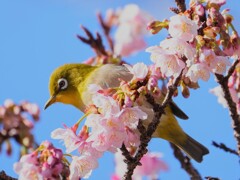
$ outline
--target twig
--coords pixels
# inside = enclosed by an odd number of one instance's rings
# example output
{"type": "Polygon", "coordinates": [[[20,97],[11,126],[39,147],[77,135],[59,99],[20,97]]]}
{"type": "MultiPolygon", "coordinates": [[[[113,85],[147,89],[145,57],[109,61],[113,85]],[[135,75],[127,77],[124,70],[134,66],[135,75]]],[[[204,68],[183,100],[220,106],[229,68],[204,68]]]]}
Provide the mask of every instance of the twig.
{"type": "Polygon", "coordinates": [[[18,180],[15,178],[13,178],[7,175],[4,171],[0,171],[0,180],[18,180]]]}
{"type": "Polygon", "coordinates": [[[240,117],[237,111],[236,104],[233,100],[231,96],[231,94],[228,87],[228,80],[229,78],[232,74],[236,66],[239,62],[240,60],[238,59],[232,66],[229,70],[227,75],[224,78],[224,76],[219,74],[215,74],[217,81],[220,85],[223,91],[225,100],[226,100],[230,111],[230,115],[232,119],[232,124],[234,132],[234,136],[237,141],[237,147],[239,156],[240,154],[240,117]]]}
{"type": "Polygon", "coordinates": [[[228,80],[233,73],[235,69],[238,64],[239,62],[240,64],[240,60],[238,58],[229,69],[227,75],[226,74],[225,79],[228,80]]]}
{"type": "Polygon", "coordinates": [[[81,40],[83,42],[89,45],[90,45],[97,55],[97,56],[101,56],[102,55],[106,56],[108,55],[106,51],[105,50],[104,46],[102,42],[102,39],[99,33],[96,33],[97,38],[94,38],[92,34],[88,29],[83,26],[81,26],[81,27],[85,33],[87,37],[88,38],[85,38],[79,35],[77,35],[77,38],[81,40]]]}
{"type": "Polygon", "coordinates": [[[104,34],[106,38],[109,45],[110,49],[112,52],[112,53],[114,52],[114,48],[113,41],[110,35],[111,27],[105,23],[103,19],[101,14],[99,13],[97,16],[100,24],[104,32],[104,34]]]}
{"type": "Polygon", "coordinates": [[[186,5],[185,0],[175,0],[175,2],[177,5],[179,11],[181,12],[185,12],[186,10],[186,5]]]}
{"type": "Polygon", "coordinates": [[[221,180],[219,178],[215,177],[208,176],[206,177],[205,178],[205,179],[210,180],[221,180]]]}
{"type": "Polygon", "coordinates": [[[165,108],[168,104],[170,102],[175,90],[176,90],[182,75],[182,71],[181,73],[175,81],[174,84],[168,87],[168,91],[161,105],[157,104],[151,94],[146,94],[146,98],[149,103],[153,106],[154,116],[154,117],[152,121],[148,126],[146,130],[141,121],[139,121],[138,127],[141,134],[140,137],[140,142],[141,142],[135,156],[133,157],[129,157],[129,151],[127,154],[126,150],[127,150],[125,146],[121,146],[123,147],[121,149],[125,158],[125,162],[127,163],[127,171],[124,176],[124,180],[130,180],[133,174],[134,170],[137,166],[138,165],[140,165],[140,161],[144,154],[146,154],[148,150],[147,149],[148,144],[151,139],[152,135],[155,131],[160,122],[161,117],[164,113],[165,108]]]}
{"type": "Polygon", "coordinates": [[[179,14],[180,12],[178,8],[170,7],[169,9],[176,14],[179,14]]]}
{"type": "Polygon", "coordinates": [[[223,150],[232,154],[234,154],[238,156],[239,156],[236,150],[234,150],[226,146],[225,144],[221,143],[219,144],[214,141],[212,141],[212,145],[218,148],[223,150]]]}
{"type": "Polygon", "coordinates": [[[192,180],[200,180],[202,179],[199,172],[194,168],[189,158],[183,154],[181,150],[176,146],[174,144],[170,143],[171,146],[174,152],[174,157],[175,155],[176,159],[178,159],[180,163],[182,168],[187,172],[192,180]]]}

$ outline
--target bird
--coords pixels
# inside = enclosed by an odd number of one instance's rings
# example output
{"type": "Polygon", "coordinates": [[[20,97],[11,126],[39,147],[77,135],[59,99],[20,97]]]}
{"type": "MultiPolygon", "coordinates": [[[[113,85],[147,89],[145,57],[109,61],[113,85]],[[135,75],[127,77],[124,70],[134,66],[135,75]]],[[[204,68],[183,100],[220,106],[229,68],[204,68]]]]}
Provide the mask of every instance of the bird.
{"type": "MultiPolygon", "coordinates": [[[[93,66],[86,64],[76,63],[74,64],[65,64],[55,69],[52,73],[49,80],[49,87],[50,99],[46,102],[44,110],[53,104],[58,102],[72,105],[81,111],[84,112],[88,106],[92,103],[91,94],[88,89],[89,84],[94,84],[98,85],[104,89],[118,87],[120,84],[120,79],[127,81],[131,80],[133,76],[125,66],[112,64],[98,65],[93,66]]],[[[180,126],[175,116],[176,116],[182,119],[188,119],[188,117],[172,100],[164,110],[165,113],[161,117],[160,122],[157,128],[153,134],[153,137],[161,138],[166,140],[172,143],[178,147],[185,152],[187,156],[191,158],[200,163],[203,159],[203,156],[209,153],[209,150],[204,146],[184,132],[184,131],[180,126]]],[[[143,125],[147,126],[154,117],[154,113],[151,105],[146,102],[142,106],[142,110],[148,114],[148,118],[143,125]]],[[[160,104],[162,100],[158,100],[160,104]]]]}

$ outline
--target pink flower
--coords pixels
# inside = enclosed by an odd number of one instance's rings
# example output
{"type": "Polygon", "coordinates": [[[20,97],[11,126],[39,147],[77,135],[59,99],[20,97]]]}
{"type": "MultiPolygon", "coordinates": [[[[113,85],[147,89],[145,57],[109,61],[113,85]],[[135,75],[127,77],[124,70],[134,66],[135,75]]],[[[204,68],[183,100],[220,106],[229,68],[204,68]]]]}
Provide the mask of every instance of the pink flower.
{"type": "Polygon", "coordinates": [[[137,167],[134,172],[134,177],[137,179],[142,177],[143,176],[147,176],[151,179],[157,179],[158,175],[161,171],[167,171],[168,169],[168,167],[166,163],[160,159],[163,156],[159,153],[146,153],[142,158],[140,162],[141,162],[142,166],[137,166],[137,167]]]}
{"type": "Polygon", "coordinates": [[[178,56],[178,58],[181,58],[185,56],[188,60],[192,61],[195,57],[196,53],[196,49],[194,48],[188,43],[181,39],[177,38],[168,38],[170,39],[166,39],[162,41],[161,40],[160,47],[161,47],[166,50],[168,50],[173,54],[178,56]]]}
{"type": "Polygon", "coordinates": [[[65,129],[59,128],[53,131],[52,130],[51,137],[51,138],[56,139],[60,139],[64,141],[64,144],[66,148],[66,152],[69,153],[73,151],[79,147],[81,143],[81,138],[76,135],[72,128],[65,127],[65,129]]]}
{"type": "Polygon", "coordinates": [[[136,128],[136,127],[138,123],[139,119],[144,120],[148,119],[147,118],[147,114],[141,110],[138,106],[134,106],[136,107],[130,107],[122,109],[118,116],[121,122],[123,122],[126,126],[134,128],[136,128]]]}
{"type": "Polygon", "coordinates": [[[210,72],[206,66],[207,65],[205,65],[201,63],[196,63],[198,64],[194,64],[191,66],[186,74],[186,77],[190,77],[188,78],[193,82],[197,82],[200,78],[205,81],[209,81],[208,80],[210,77],[210,72]]]}
{"type": "Polygon", "coordinates": [[[218,100],[219,105],[220,104],[225,108],[229,107],[228,106],[226,101],[224,97],[224,94],[221,87],[219,86],[216,87],[212,89],[210,89],[210,92],[216,96],[217,96],[218,100]]]}
{"type": "Polygon", "coordinates": [[[169,30],[168,30],[170,35],[175,38],[179,38],[183,40],[188,41],[195,37],[197,34],[198,27],[196,23],[184,15],[175,15],[170,18],[169,26],[169,30]]]}
{"type": "MultiPolygon", "coordinates": [[[[132,175],[133,180],[140,180],[145,176],[149,177],[149,179],[158,179],[158,176],[160,172],[169,170],[168,169],[168,167],[165,162],[163,162],[160,158],[163,156],[159,153],[148,153],[144,155],[140,162],[141,162],[142,166],[137,166],[137,167],[134,171],[133,177],[132,175]]],[[[121,179],[124,175],[126,171],[127,167],[126,163],[123,162],[124,158],[121,153],[121,151],[117,151],[119,152],[115,153],[115,173],[113,177],[112,175],[112,180],[116,180],[121,179]]]]}
{"type": "Polygon", "coordinates": [[[153,46],[148,48],[147,47],[146,51],[151,53],[151,59],[155,64],[156,67],[160,67],[161,73],[168,77],[172,76],[176,76],[180,74],[181,70],[185,67],[185,64],[182,60],[178,58],[178,56],[171,51],[167,50],[164,49],[159,46],[153,46]]]}
{"type": "Polygon", "coordinates": [[[228,59],[228,57],[224,56],[219,56],[215,55],[214,51],[213,51],[210,49],[204,49],[201,53],[199,59],[200,62],[205,65],[208,70],[210,70],[214,73],[220,74],[224,74],[226,71],[226,67],[231,65],[228,59]]]}
{"type": "MultiPolygon", "coordinates": [[[[224,98],[224,94],[221,87],[219,86],[218,86],[214,88],[209,91],[216,96],[217,96],[218,100],[218,103],[222,105],[224,108],[228,108],[228,105],[226,99],[224,98]]],[[[240,112],[240,93],[235,90],[234,87],[230,87],[229,89],[231,96],[233,100],[236,104],[237,106],[237,110],[239,114],[240,112]]]]}
{"type": "Polygon", "coordinates": [[[36,179],[41,177],[41,179],[44,179],[41,176],[40,169],[39,165],[38,167],[38,162],[37,157],[35,153],[30,153],[32,154],[29,154],[22,156],[19,162],[14,163],[14,171],[19,175],[18,179],[21,180],[27,180],[36,179]]]}
{"type": "Polygon", "coordinates": [[[117,148],[120,148],[124,142],[131,144],[137,144],[139,141],[138,134],[135,130],[137,126],[139,119],[146,119],[148,115],[138,107],[127,107],[120,109],[118,103],[112,97],[104,95],[98,92],[93,95],[93,104],[99,109],[99,114],[92,114],[88,115],[85,124],[92,130],[89,136],[85,142],[92,143],[92,147],[101,152],[108,151],[115,152],[117,148]],[[133,137],[136,137],[134,142],[133,137]]]}
{"type": "Polygon", "coordinates": [[[146,47],[146,44],[143,38],[143,37],[147,32],[146,28],[145,28],[148,22],[152,20],[152,17],[145,12],[140,9],[137,5],[133,4],[130,4],[125,6],[123,10],[120,12],[119,19],[119,25],[115,35],[115,45],[114,50],[117,55],[127,56],[146,47]]]}
{"type": "Polygon", "coordinates": [[[138,63],[133,66],[133,67],[127,64],[124,64],[124,65],[130,72],[130,73],[134,75],[133,79],[141,80],[145,79],[146,75],[147,77],[148,71],[148,67],[143,63],[138,63]]]}
{"type": "Polygon", "coordinates": [[[93,104],[97,107],[99,112],[104,115],[106,116],[110,116],[111,114],[115,114],[119,112],[120,110],[120,108],[117,102],[113,98],[109,96],[105,96],[104,94],[97,92],[92,95],[92,100],[93,104]]]}
{"type": "Polygon", "coordinates": [[[32,153],[21,157],[20,162],[15,163],[14,165],[14,169],[17,174],[19,174],[19,179],[27,180],[38,179],[58,179],[62,176],[64,175],[64,176],[68,177],[69,173],[69,170],[65,163],[62,161],[63,155],[61,150],[60,149],[56,149],[50,142],[46,141],[43,141],[37,150],[32,153]]]}
{"type": "Polygon", "coordinates": [[[127,31],[127,29],[119,29],[116,34],[115,40],[116,42],[114,48],[115,54],[123,56],[128,56],[134,53],[144,49],[146,46],[147,45],[144,39],[139,37],[136,37],[132,35],[130,35],[130,32],[127,31]],[[129,33],[129,36],[128,37],[125,35],[128,35],[129,33]]]}
{"type": "Polygon", "coordinates": [[[39,118],[40,110],[37,104],[29,103],[30,102],[26,102],[22,103],[22,105],[23,109],[33,116],[37,121],[39,118]]]}
{"type": "Polygon", "coordinates": [[[72,156],[72,161],[70,165],[70,174],[69,179],[74,180],[76,180],[80,178],[88,178],[91,174],[92,170],[98,167],[98,163],[96,159],[89,154],[90,155],[80,156],[81,157],[76,156],[72,156]]]}
{"type": "Polygon", "coordinates": [[[13,107],[15,105],[13,101],[10,99],[6,99],[4,102],[4,106],[7,108],[13,107]]]}
{"type": "Polygon", "coordinates": [[[197,15],[202,16],[204,15],[204,10],[205,10],[202,4],[199,4],[195,7],[195,11],[197,15]]]}
{"type": "Polygon", "coordinates": [[[216,59],[215,67],[213,68],[213,72],[219,74],[224,74],[226,71],[226,67],[231,65],[231,64],[228,59],[228,57],[224,56],[217,56],[216,59]]]}
{"type": "Polygon", "coordinates": [[[199,59],[200,62],[206,64],[207,68],[208,66],[210,70],[211,69],[215,66],[216,59],[216,56],[214,52],[215,51],[213,51],[210,49],[204,49],[201,53],[199,59]]]}

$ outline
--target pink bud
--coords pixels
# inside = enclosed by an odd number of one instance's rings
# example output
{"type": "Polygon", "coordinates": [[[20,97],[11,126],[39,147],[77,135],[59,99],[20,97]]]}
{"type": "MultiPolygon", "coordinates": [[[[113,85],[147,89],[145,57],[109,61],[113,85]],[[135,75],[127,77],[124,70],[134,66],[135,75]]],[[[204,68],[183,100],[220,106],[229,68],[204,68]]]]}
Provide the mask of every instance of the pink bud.
{"type": "Polygon", "coordinates": [[[203,16],[205,10],[204,9],[203,5],[201,4],[200,4],[196,6],[195,11],[197,15],[202,16],[203,16]]]}

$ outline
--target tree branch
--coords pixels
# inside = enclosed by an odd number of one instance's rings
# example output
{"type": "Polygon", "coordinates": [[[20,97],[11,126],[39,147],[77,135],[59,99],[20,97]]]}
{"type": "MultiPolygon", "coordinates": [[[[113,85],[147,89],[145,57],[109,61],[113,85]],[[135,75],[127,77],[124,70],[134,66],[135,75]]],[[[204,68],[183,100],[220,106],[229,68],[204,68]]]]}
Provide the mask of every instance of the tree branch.
{"type": "Polygon", "coordinates": [[[97,14],[98,20],[104,32],[104,34],[106,38],[109,45],[110,49],[112,52],[112,53],[114,52],[114,48],[113,41],[110,35],[111,27],[105,23],[103,19],[101,14],[99,12],[98,16],[97,14]]]}
{"type": "Polygon", "coordinates": [[[168,104],[171,100],[174,93],[177,88],[182,75],[182,71],[176,80],[175,80],[174,84],[169,86],[168,89],[167,93],[161,105],[157,104],[154,99],[153,95],[147,94],[145,95],[148,102],[153,106],[154,116],[153,120],[151,122],[148,126],[146,130],[140,119],[138,126],[139,132],[141,133],[140,138],[141,143],[140,144],[135,156],[133,157],[128,157],[130,156],[129,151],[127,154],[127,150],[125,146],[123,145],[121,149],[123,154],[125,158],[125,162],[127,163],[127,171],[124,176],[124,180],[130,180],[133,174],[135,168],[139,165],[141,165],[140,161],[142,157],[146,154],[148,150],[147,149],[148,144],[151,139],[152,135],[155,131],[160,122],[161,117],[164,113],[164,110],[168,104]]]}
{"type": "Polygon", "coordinates": [[[186,10],[186,5],[185,0],[175,0],[175,2],[177,5],[179,11],[181,12],[185,12],[186,10]]]}
{"type": "Polygon", "coordinates": [[[210,180],[221,180],[219,178],[215,177],[208,176],[206,177],[205,178],[205,179],[210,180]]]}
{"type": "Polygon", "coordinates": [[[225,100],[226,100],[229,108],[231,119],[232,117],[232,124],[234,132],[234,136],[237,141],[237,147],[239,156],[240,154],[240,117],[237,111],[236,103],[233,100],[231,96],[231,94],[228,87],[228,80],[230,76],[231,76],[240,60],[239,59],[235,61],[235,62],[229,70],[227,75],[224,78],[224,76],[219,74],[215,74],[217,81],[220,85],[223,91],[225,100]]]}
{"type": "Polygon", "coordinates": [[[108,56],[107,52],[106,52],[103,44],[102,39],[99,33],[96,33],[96,36],[98,37],[94,38],[94,37],[90,31],[86,28],[83,26],[81,26],[81,27],[85,33],[87,37],[88,38],[82,37],[84,36],[77,35],[77,37],[78,39],[92,47],[92,48],[95,52],[97,55],[98,56],[102,56],[100,55],[107,56],[108,56]]]}
{"type": "Polygon", "coordinates": [[[0,171],[0,180],[18,180],[15,178],[13,178],[7,175],[4,171],[0,171]]]}
{"type": "Polygon", "coordinates": [[[174,157],[175,155],[176,159],[178,159],[180,163],[182,168],[187,172],[192,180],[200,180],[202,179],[199,172],[194,168],[189,158],[183,154],[181,150],[176,146],[174,144],[170,143],[171,146],[174,152],[174,157]]]}
{"type": "Polygon", "coordinates": [[[214,141],[212,141],[212,145],[216,147],[225,151],[226,152],[230,152],[228,153],[234,154],[238,156],[239,156],[236,150],[234,150],[226,146],[225,144],[221,143],[219,144],[214,141]]]}
{"type": "Polygon", "coordinates": [[[235,69],[238,64],[239,62],[240,64],[240,60],[238,58],[229,69],[227,75],[226,74],[225,79],[228,80],[233,73],[235,69]]]}

